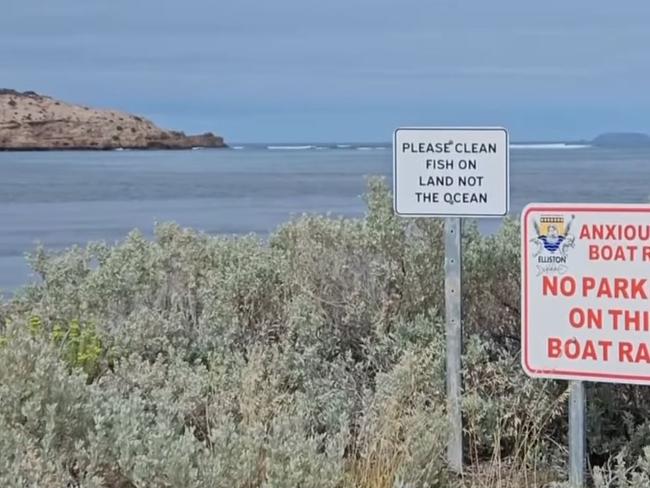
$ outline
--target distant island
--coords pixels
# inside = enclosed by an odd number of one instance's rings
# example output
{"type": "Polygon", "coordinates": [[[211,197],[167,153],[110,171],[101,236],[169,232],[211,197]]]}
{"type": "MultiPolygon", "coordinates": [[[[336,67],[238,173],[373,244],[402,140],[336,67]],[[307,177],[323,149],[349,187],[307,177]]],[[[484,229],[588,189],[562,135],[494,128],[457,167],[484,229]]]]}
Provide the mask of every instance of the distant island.
{"type": "Polygon", "coordinates": [[[119,111],[93,108],[67,103],[30,91],[24,92],[8,89],[0,89],[0,150],[100,150],[123,149],[171,149],[216,148],[227,147],[222,137],[209,133],[198,135],[187,135],[182,132],[162,129],[145,118],[119,111]]]}
{"type": "Polygon", "coordinates": [[[642,133],[632,133],[623,132],[619,133],[605,133],[598,136],[590,142],[591,145],[599,147],[650,147],[650,135],[642,133]]]}

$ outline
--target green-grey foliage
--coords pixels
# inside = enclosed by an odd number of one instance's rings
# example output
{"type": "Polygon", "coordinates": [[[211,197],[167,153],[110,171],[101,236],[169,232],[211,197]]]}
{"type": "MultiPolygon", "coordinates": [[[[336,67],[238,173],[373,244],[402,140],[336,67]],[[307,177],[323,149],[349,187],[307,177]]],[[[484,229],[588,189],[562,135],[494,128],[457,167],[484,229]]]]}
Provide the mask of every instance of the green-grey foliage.
{"type": "MultiPolygon", "coordinates": [[[[497,234],[485,237],[470,223],[464,229],[465,416],[468,474],[460,480],[448,473],[444,462],[446,446],[444,359],[443,225],[438,219],[398,219],[393,214],[388,190],[382,180],[370,180],[365,218],[349,220],[306,215],[280,227],[267,242],[253,236],[237,238],[213,237],[171,224],[158,225],[153,241],[134,231],[114,247],[96,243],[56,253],[38,248],[29,259],[39,279],[0,306],[0,486],[167,487],[361,487],[386,488],[466,486],[535,486],[564,478],[566,386],[562,383],[527,379],[519,366],[519,230],[517,221],[507,221],[497,234]]],[[[619,451],[616,478],[601,470],[594,473],[598,486],[635,487],[649,476],[643,446],[650,444],[648,396],[636,387],[600,386],[591,390],[591,455],[602,462],[619,451]]]]}

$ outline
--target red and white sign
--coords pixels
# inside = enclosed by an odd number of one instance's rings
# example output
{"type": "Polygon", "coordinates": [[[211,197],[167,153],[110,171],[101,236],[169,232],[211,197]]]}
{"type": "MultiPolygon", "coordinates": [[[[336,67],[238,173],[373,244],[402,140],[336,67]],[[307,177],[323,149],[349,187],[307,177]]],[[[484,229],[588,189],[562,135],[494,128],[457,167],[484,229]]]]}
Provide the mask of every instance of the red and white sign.
{"type": "Polygon", "coordinates": [[[641,384],[650,384],[650,205],[564,204],[530,204],[522,211],[522,365],[527,374],[534,377],[641,384]]]}

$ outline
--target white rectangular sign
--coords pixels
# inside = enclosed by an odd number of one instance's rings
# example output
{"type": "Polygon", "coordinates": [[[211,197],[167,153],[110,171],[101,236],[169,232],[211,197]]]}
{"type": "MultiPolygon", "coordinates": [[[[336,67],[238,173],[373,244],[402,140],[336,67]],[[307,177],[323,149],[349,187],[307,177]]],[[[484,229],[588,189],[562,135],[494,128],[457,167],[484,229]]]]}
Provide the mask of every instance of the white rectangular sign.
{"type": "Polygon", "coordinates": [[[650,205],[572,204],[529,204],[522,213],[522,366],[530,376],[538,377],[650,385],[650,205]]]}
{"type": "Polygon", "coordinates": [[[394,133],[393,153],[394,161],[394,209],[397,215],[405,216],[484,217],[505,216],[509,206],[509,152],[507,131],[502,128],[398,128],[394,133]]]}

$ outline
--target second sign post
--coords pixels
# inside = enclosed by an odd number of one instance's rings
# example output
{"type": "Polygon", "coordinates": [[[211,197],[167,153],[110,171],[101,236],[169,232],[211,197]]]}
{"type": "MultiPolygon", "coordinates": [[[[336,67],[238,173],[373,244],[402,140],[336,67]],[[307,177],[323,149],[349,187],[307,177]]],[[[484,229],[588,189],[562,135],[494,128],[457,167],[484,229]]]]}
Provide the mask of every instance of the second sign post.
{"type": "Polygon", "coordinates": [[[569,423],[569,470],[571,486],[584,487],[585,449],[585,393],[583,381],[607,382],[650,385],[650,339],[650,313],[647,306],[650,296],[650,285],[647,275],[647,266],[650,261],[650,205],[624,204],[529,204],[522,213],[522,366],[530,377],[570,380],[569,423]]]}

